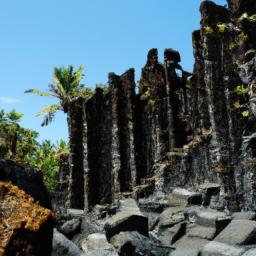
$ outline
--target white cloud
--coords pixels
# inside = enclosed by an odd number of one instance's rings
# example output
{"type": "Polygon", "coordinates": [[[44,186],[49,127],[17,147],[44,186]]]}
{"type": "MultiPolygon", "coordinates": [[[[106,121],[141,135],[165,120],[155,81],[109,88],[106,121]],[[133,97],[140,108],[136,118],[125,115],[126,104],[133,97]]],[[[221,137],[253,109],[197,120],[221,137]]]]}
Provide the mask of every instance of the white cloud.
{"type": "Polygon", "coordinates": [[[5,104],[9,104],[18,103],[22,101],[20,100],[15,98],[7,97],[0,97],[0,103],[5,104]]]}

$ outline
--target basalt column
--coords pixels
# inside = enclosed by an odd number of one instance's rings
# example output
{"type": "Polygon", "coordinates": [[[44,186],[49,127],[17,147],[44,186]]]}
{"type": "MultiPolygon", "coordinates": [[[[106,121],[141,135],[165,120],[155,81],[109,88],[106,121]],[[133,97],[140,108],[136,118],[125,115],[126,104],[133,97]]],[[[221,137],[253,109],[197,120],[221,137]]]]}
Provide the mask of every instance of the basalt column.
{"type": "Polygon", "coordinates": [[[167,97],[166,104],[168,116],[168,150],[170,151],[174,148],[182,148],[187,142],[187,137],[189,133],[191,133],[189,121],[190,121],[188,102],[189,99],[187,93],[187,89],[186,84],[187,78],[190,74],[184,71],[183,70],[179,63],[181,61],[179,52],[172,49],[166,49],[164,53],[165,61],[165,71],[166,79],[167,97]],[[177,71],[181,72],[181,76],[178,76],[177,71]]]}
{"type": "Polygon", "coordinates": [[[85,173],[87,178],[85,186],[87,190],[84,196],[88,198],[88,206],[92,206],[96,204],[104,204],[112,202],[112,171],[111,140],[112,123],[111,120],[111,102],[109,93],[100,88],[96,88],[95,95],[87,102],[86,107],[87,138],[88,151],[87,152],[87,169],[85,173]]]}
{"type": "Polygon", "coordinates": [[[80,98],[77,100],[72,102],[69,107],[68,112],[68,119],[69,137],[70,145],[69,164],[70,172],[69,193],[69,207],[73,208],[82,209],[84,208],[84,177],[83,154],[84,150],[83,145],[83,128],[84,100],[80,98]]]}
{"type": "MultiPolygon", "coordinates": [[[[225,81],[225,68],[224,64],[225,52],[225,45],[220,35],[216,32],[217,28],[217,24],[227,22],[229,18],[228,11],[223,7],[216,5],[210,1],[206,1],[201,4],[200,10],[202,15],[201,42],[204,47],[203,53],[204,65],[204,82],[206,86],[208,107],[209,114],[212,131],[212,138],[210,146],[210,154],[213,171],[218,173],[223,183],[226,195],[231,196],[235,195],[235,183],[232,163],[231,159],[232,155],[231,146],[231,130],[232,122],[230,117],[229,98],[228,92],[229,92],[227,81],[225,81]]],[[[235,201],[234,198],[230,201],[235,201]]]]}
{"type": "Polygon", "coordinates": [[[134,151],[134,115],[135,97],[135,93],[134,70],[130,69],[121,76],[116,75],[113,73],[109,74],[109,86],[112,102],[112,150],[111,148],[112,156],[112,162],[114,178],[114,184],[115,192],[122,191],[130,191],[136,182],[136,169],[134,151]]]}
{"type": "Polygon", "coordinates": [[[138,183],[141,178],[152,175],[152,167],[161,160],[166,150],[166,144],[168,144],[168,132],[166,104],[167,93],[166,88],[165,71],[163,65],[158,62],[158,56],[157,49],[153,49],[149,51],[146,65],[142,70],[142,75],[139,84],[139,93],[137,101],[137,112],[136,137],[137,138],[136,143],[138,170],[138,183]]]}

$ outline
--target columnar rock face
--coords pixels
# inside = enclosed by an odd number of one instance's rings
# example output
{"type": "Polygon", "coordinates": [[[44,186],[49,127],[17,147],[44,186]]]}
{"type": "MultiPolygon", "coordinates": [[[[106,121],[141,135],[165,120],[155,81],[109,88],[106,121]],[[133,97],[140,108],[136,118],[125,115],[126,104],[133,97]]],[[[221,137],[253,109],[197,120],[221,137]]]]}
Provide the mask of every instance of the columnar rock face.
{"type": "Polygon", "coordinates": [[[164,64],[159,63],[157,49],[149,50],[147,61],[142,73],[137,94],[135,90],[134,73],[132,69],[120,76],[110,73],[108,90],[97,89],[94,96],[80,109],[82,114],[76,114],[77,126],[83,128],[77,130],[76,139],[81,135],[80,140],[75,140],[77,155],[72,150],[73,158],[79,159],[71,167],[71,180],[81,177],[77,192],[80,203],[79,207],[111,202],[117,192],[130,191],[134,185],[143,185],[139,189],[148,188],[146,183],[150,181],[150,191],[170,192],[176,187],[195,187],[203,183],[218,183],[221,187],[220,192],[222,200],[219,200],[218,208],[234,210],[241,209],[255,209],[256,189],[255,167],[256,125],[256,42],[254,38],[256,29],[256,1],[228,0],[229,8],[220,6],[210,1],[203,1],[200,8],[202,16],[200,30],[193,32],[193,43],[195,62],[193,74],[184,71],[179,64],[181,60],[178,52],[172,49],[166,49],[164,53],[164,64]]]}
{"type": "Polygon", "coordinates": [[[87,189],[85,192],[85,197],[88,196],[88,205],[94,205],[101,202],[102,204],[111,202],[112,198],[112,180],[111,149],[110,151],[111,143],[112,122],[111,119],[111,99],[109,93],[99,88],[97,88],[94,96],[87,102],[86,107],[87,141],[87,160],[87,174],[86,179],[87,189]]]}
{"type": "Polygon", "coordinates": [[[121,76],[118,76],[113,73],[109,73],[109,89],[111,94],[112,106],[112,123],[113,127],[112,142],[112,164],[114,168],[114,182],[115,192],[132,190],[132,188],[135,184],[136,174],[134,143],[134,119],[135,97],[135,92],[134,71],[135,70],[131,69],[127,71],[121,76]]]}
{"type": "Polygon", "coordinates": [[[83,128],[84,112],[84,104],[83,99],[79,98],[78,100],[73,102],[70,106],[68,112],[68,124],[70,139],[69,137],[70,143],[70,152],[69,159],[70,173],[69,196],[69,203],[71,208],[84,208],[84,166],[83,157],[85,148],[83,142],[83,135],[84,126],[83,128]]]}

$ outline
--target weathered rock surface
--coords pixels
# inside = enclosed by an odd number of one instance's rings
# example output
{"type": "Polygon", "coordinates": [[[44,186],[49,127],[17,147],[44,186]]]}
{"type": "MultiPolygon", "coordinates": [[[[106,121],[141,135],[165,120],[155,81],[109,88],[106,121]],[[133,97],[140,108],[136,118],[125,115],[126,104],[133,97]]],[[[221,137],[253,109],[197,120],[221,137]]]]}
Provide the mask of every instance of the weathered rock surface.
{"type": "Polygon", "coordinates": [[[142,234],[146,236],[148,235],[148,219],[144,215],[134,212],[120,212],[108,219],[105,224],[104,229],[105,229],[107,238],[109,239],[116,234],[117,234],[122,231],[137,231],[142,234]]]}
{"type": "Polygon", "coordinates": [[[173,256],[198,256],[198,255],[200,251],[208,242],[208,241],[204,239],[194,238],[183,237],[175,243],[174,242],[174,247],[177,249],[169,255],[173,256]]]}
{"type": "Polygon", "coordinates": [[[41,172],[29,167],[22,167],[9,160],[0,159],[0,181],[5,182],[11,182],[12,184],[17,186],[31,196],[43,206],[50,209],[51,207],[50,197],[45,186],[43,182],[43,176],[41,172]]]}
{"type": "MultiPolygon", "coordinates": [[[[52,250],[52,256],[61,256],[65,255],[74,256],[82,256],[83,254],[79,247],[77,246],[62,234],[60,233],[55,229],[54,232],[52,250]]],[[[40,255],[42,255],[41,253],[40,255]]]]}
{"type": "Polygon", "coordinates": [[[62,224],[58,229],[60,232],[70,239],[76,234],[79,233],[81,226],[81,220],[79,219],[71,219],[62,224]]]}
{"type": "Polygon", "coordinates": [[[170,246],[162,246],[157,244],[153,241],[147,237],[146,237],[135,231],[131,232],[122,232],[112,237],[110,241],[117,250],[120,256],[121,255],[127,256],[129,255],[133,255],[138,256],[136,255],[155,256],[167,256],[174,249],[170,246]]]}
{"type": "Polygon", "coordinates": [[[236,212],[232,214],[232,219],[237,220],[256,220],[256,213],[251,211],[247,211],[249,212],[236,212]]]}
{"type": "Polygon", "coordinates": [[[233,245],[239,245],[254,244],[256,241],[256,223],[255,221],[245,220],[232,220],[230,224],[215,238],[215,242],[216,241],[233,245]]]}
{"type": "Polygon", "coordinates": [[[159,225],[163,227],[170,227],[185,220],[184,214],[183,212],[184,208],[180,207],[172,207],[168,208],[162,212],[159,218],[159,225]]]}
{"type": "Polygon", "coordinates": [[[173,244],[177,247],[170,255],[190,256],[207,255],[242,255],[248,248],[243,245],[256,243],[255,237],[256,183],[255,169],[256,157],[256,50],[255,36],[256,26],[256,4],[254,0],[228,0],[228,7],[218,5],[211,1],[202,1],[200,8],[202,18],[200,29],[193,32],[193,43],[195,62],[193,74],[184,71],[180,64],[181,58],[178,52],[169,48],[164,51],[164,63],[159,62],[157,49],[150,49],[140,78],[138,92],[135,91],[134,70],[130,69],[120,76],[113,73],[109,73],[109,86],[105,88],[97,88],[94,96],[86,103],[74,102],[74,109],[69,113],[70,127],[75,130],[72,137],[70,162],[71,168],[69,191],[71,207],[90,210],[99,222],[97,229],[84,213],[78,214],[82,219],[81,230],[71,238],[79,247],[84,240],[85,247],[94,241],[99,241],[104,235],[89,236],[93,233],[106,233],[107,240],[115,245],[117,252],[127,255],[148,253],[152,244],[167,247],[173,244]],[[133,197],[139,201],[140,211],[134,199],[123,200],[124,197],[133,197]],[[83,223],[88,224],[88,233],[83,227],[83,223]],[[111,203],[117,204],[112,208],[111,203]]]}
{"type": "Polygon", "coordinates": [[[53,215],[51,211],[42,207],[37,203],[34,202],[33,198],[17,187],[7,183],[0,182],[0,255],[21,255],[20,253],[25,256],[36,255],[34,256],[46,255],[46,256],[51,254],[52,245],[53,227],[54,224],[53,219],[53,215]]]}
{"type": "Polygon", "coordinates": [[[242,255],[244,256],[252,256],[256,255],[256,249],[251,249],[249,250],[242,255]]]}
{"type": "Polygon", "coordinates": [[[117,252],[115,251],[113,246],[107,241],[105,234],[97,233],[93,233],[95,234],[90,234],[87,238],[82,241],[81,246],[85,254],[85,255],[98,256],[118,256],[117,252]]]}
{"type": "Polygon", "coordinates": [[[245,249],[218,242],[213,241],[209,243],[202,249],[200,256],[239,256],[244,255],[245,249]]]}

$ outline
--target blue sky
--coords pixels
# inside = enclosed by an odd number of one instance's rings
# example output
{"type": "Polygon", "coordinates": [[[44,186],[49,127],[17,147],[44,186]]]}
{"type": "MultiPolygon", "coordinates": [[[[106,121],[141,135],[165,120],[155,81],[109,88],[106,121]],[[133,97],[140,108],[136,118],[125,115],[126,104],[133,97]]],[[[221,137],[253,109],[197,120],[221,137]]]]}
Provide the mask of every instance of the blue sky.
{"type": "MultiPolygon", "coordinates": [[[[83,82],[91,88],[97,83],[106,83],[108,72],[115,72],[119,75],[129,68],[134,67],[136,71],[136,79],[139,79],[141,69],[145,63],[148,50],[154,47],[159,48],[159,59],[162,60],[163,50],[167,48],[173,48],[180,51],[182,58],[182,66],[190,72],[194,64],[191,36],[192,31],[199,28],[200,15],[198,10],[201,0],[71,0],[9,0],[0,2],[0,32],[1,36],[0,49],[0,107],[7,111],[14,108],[25,115],[22,121],[22,125],[40,132],[40,139],[50,139],[54,141],[67,138],[67,132],[66,117],[62,114],[58,114],[52,124],[45,128],[40,127],[42,117],[35,117],[35,113],[43,106],[55,102],[55,100],[23,93],[26,89],[31,88],[46,90],[48,85],[52,80],[53,67],[72,64],[76,67],[82,64],[85,68],[85,77],[83,82]]],[[[225,4],[226,0],[219,0],[214,3],[225,4]]]]}

